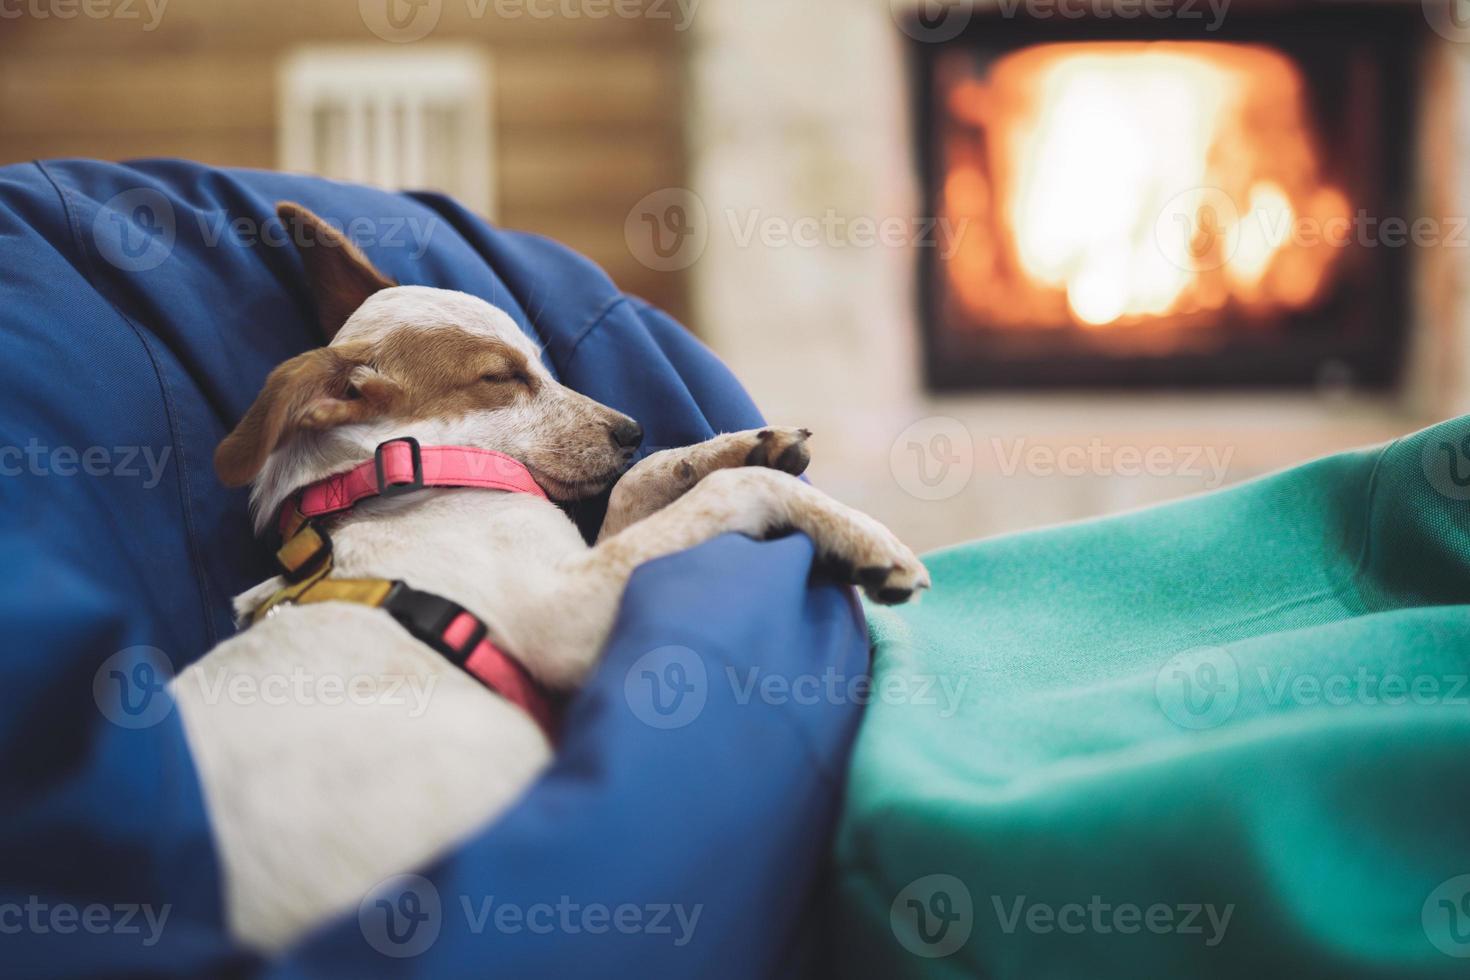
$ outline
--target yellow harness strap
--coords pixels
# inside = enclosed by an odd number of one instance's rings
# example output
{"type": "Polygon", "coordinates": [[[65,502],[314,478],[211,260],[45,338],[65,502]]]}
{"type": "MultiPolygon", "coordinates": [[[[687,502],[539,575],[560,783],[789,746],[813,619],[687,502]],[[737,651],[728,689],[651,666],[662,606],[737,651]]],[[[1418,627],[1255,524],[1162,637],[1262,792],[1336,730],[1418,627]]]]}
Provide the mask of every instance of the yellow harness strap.
{"type": "Polygon", "coordinates": [[[252,614],[252,624],[267,618],[274,610],[289,605],[313,604],[330,601],[340,601],[376,607],[381,606],[395,585],[392,579],[337,579],[328,577],[333,568],[330,538],[309,523],[302,523],[277,553],[277,559],[289,579],[296,579],[276,592],[252,614]]]}

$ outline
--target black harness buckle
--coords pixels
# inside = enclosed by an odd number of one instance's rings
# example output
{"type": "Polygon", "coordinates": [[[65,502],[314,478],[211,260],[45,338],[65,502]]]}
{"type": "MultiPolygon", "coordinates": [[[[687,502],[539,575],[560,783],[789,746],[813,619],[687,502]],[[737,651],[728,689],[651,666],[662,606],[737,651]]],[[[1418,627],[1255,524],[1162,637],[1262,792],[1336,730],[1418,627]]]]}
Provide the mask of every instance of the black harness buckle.
{"type": "Polygon", "coordinates": [[[464,662],[486,636],[488,632],[485,622],[472,615],[474,626],[468,636],[456,647],[449,644],[444,636],[452,622],[467,611],[461,606],[443,597],[411,588],[398,580],[380,605],[413,636],[430,646],[457,666],[463,666],[464,662]]]}
{"type": "Polygon", "coordinates": [[[381,442],[375,449],[374,458],[378,496],[389,497],[421,489],[425,486],[420,444],[414,437],[399,437],[381,442]],[[410,449],[412,465],[412,481],[390,483],[386,481],[384,452],[386,448],[395,443],[406,443],[410,449]]]}

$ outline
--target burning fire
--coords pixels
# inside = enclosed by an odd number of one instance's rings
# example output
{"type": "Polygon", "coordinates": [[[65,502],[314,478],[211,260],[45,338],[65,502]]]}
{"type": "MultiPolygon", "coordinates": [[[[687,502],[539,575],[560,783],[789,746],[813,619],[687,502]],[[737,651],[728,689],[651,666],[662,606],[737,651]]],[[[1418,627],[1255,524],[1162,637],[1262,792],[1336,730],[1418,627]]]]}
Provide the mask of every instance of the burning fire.
{"type": "Polygon", "coordinates": [[[972,314],[997,326],[1112,326],[1163,317],[1209,320],[1232,301],[1253,310],[1304,308],[1320,294],[1340,250],[1297,230],[1346,221],[1350,206],[1342,192],[1324,183],[1305,109],[1302,78],[1290,59],[1270,48],[1216,43],[1103,43],[1038,45],[997,61],[983,80],[964,80],[949,88],[948,112],[963,125],[947,150],[943,208],[955,227],[970,227],[947,267],[956,293],[972,314]]]}

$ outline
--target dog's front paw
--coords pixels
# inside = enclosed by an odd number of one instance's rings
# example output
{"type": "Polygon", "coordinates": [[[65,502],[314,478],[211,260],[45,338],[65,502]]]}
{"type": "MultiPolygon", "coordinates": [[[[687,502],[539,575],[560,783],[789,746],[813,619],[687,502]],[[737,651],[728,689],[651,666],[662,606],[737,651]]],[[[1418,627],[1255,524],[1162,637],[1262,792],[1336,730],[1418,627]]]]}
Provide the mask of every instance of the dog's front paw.
{"type": "Polygon", "coordinates": [[[837,532],[836,540],[828,542],[828,562],[840,576],[860,587],[871,601],[887,605],[901,604],[913,598],[918,591],[929,588],[931,583],[928,571],[916,555],[883,525],[861,513],[854,512],[849,526],[837,532]]]}
{"type": "Polygon", "coordinates": [[[741,434],[755,441],[745,457],[745,465],[765,467],[800,476],[805,471],[811,460],[810,452],[806,444],[812,433],[807,428],[792,428],[770,427],[741,434]]]}

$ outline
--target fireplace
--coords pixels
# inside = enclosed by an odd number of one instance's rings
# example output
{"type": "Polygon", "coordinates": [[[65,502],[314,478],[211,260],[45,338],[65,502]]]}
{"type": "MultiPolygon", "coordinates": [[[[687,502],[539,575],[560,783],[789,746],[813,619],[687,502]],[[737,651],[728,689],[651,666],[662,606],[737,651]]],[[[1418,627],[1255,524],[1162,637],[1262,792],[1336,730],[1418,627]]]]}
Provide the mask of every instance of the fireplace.
{"type": "Polygon", "coordinates": [[[928,386],[937,390],[1018,387],[1276,387],[1330,385],[1380,389],[1396,385],[1404,356],[1410,259],[1420,238],[1452,231],[1411,218],[1416,54],[1424,24],[1417,5],[1292,4],[1284,9],[1233,9],[1215,31],[1192,19],[1054,18],[979,16],[952,41],[913,44],[919,148],[927,210],[948,230],[940,247],[920,249],[919,301],[928,386]]]}

